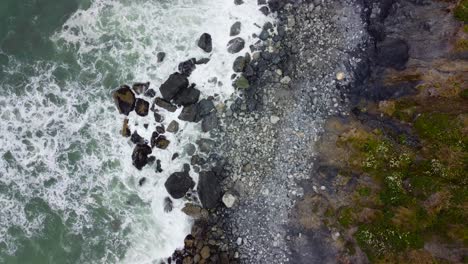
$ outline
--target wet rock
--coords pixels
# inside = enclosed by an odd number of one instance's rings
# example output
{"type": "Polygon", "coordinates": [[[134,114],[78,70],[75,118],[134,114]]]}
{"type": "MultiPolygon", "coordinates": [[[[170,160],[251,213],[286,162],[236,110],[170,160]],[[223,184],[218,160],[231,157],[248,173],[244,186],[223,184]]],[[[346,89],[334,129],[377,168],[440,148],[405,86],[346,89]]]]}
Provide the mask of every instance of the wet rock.
{"type": "Polygon", "coordinates": [[[157,55],[157,62],[160,63],[164,61],[166,54],[165,52],[158,52],[157,55]]]}
{"type": "Polygon", "coordinates": [[[146,182],[146,178],[144,177],[142,177],[139,181],[138,183],[140,187],[141,186],[146,182]]]}
{"type": "Polygon", "coordinates": [[[198,43],[198,47],[199,47],[206,52],[208,52],[208,53],[212,51],[212,39],[211,35],[207,33],[203,33],[200,37],[198,43]]]}
{"type": "Polygon", "coordinates": [[[210,100],[206,99],[201,99],[198,105],[198,115],[202,118],[206,116],[215,109],[214,103],[210,100]]]}
{"type": "Polygon", "coordinates": [[[145,144],[139,144],[135,146],[132,155],[133,164],[137,169],[141,170],[148,162],[148,155],[152,153],[151,147],[145,144]]]}
{"type": "Polygon", "coordinates": [[[135,144],[145,144],[145,142],[144,138],[141,137],[137,132],[138,131],[134,131],[132,135],[131,136],[130,140],[135,144]]]}
{"type": "Polygon", "coordinates": [[[207,260],[210,256],[211,255],[209,246],[204,246],[200,252],[200,254],[203,260],[207,260]]]}
{"type": "Polygon", "coordinates": [[[259,37],[259,39],[263,40],[261,41],[266,41],[269,37],[270,35],[268,31],[268,30],[263,29],[260,34],[259,37]]]}
{"type": "Polygon", "coordinates": [[[210,114],[203,118],[202,123],[202,130],[203,132],[207,132],[210,131],[218,126],[218,118],[215,112],[211,112],[210,114]]]}
{"type": "Polygon", "coordinates": [[[236,197],[233,195],[229,193],[225,193],[222,198],[222,201],[224,205],[228,208],[232,208],[236,201],[236,197]]]}
{"type": "Polygon", "coordinates": [[[208,217],[208,212],[201,207],[197,205],[189,203],[190,204],[186,204],[182,211],[183,212],[194,219],[203,219],[208,217]]]}
{"type": "Polygon", "coordinates": [[[186,145],[185,144],[184,149],[187,154],[187,155],[191,156],[195,153],[196,149],[195,145],[194,145],[190,143],[186,145]]]}
{"type": "Polygon", "coordinates": [[[240,34],[241,30],[241,22],[238,21],[236,22],[231,26],[230,31],[230,36],[235,36],[239,34],[240,34]]]}
{"type": "Polygon", "coordinates": [[[173,154],[173,155],[171,159],[172,160],[174,160],[178,158],[180,156],[178,155],[180,154],[177,153],[173,154]]]}
{"type": "Polygon", "coordinates": [[[184,107],[181,113],[178,117],[181,120],[191,122],[197,122],[199,121],[197,117],[198,110],[198,106],[197,104],[194,104],[185,106],[184,107]]]}
{"type": "Polygon", "coordinates": [[[204,58],[197,60],[195,64],[199,65],[202,64],[206,64],[211,60],[208,58],[204,58]]]}
{"type": "Polygon", "coordinates": [[[166,139],[166,137],[162,135],[158,136],[155,140],[155,142],[154,146],[161,149],[166,149],[170,143],[170,141],[166,139]]]}
{"type": "Polygon", "coordinates": [[[149,103],[146,101],[142,99],[138,98],[136,101],[136,104],[135,109],[136,113],[140,116],[147,116],[149,111],[149,103]]]}
{"type": "Polygon", "coordinates": [[[189,84],[187,77],[179,73],[174,73],[170,75],[170,76],[161,86],[160,88],[159,88],[163,98],[164,99],[168,101],[172,100],[180,91],[187,88],[189,84]]]}
{"type": "Polygon", "coordinates": [[[182,105],[184,106],[194,104],[197,102],[198,102],[200,95],[200,91],[192,86],[191,87],[183,90],[178,94],[176,95],[174,99],[174,103],[178,105],[182,105]]]}
{"type": "Polygon", "coordinates": [[[129,86],[125,85],[120,87],[120,88],[113,92],[113,98],[116,105],[118,109],[121,114],[127,115],[132,111],[134,110],[135,106],[135,95],[131,90],[129,86]]]}
{"type": "Polygon", "coordinates": [[[156,122],[162,122],[164,120],[163,116],[156,111],[154,113],[154,118],[156,122]]]}
{"type": "Polygon", "coordinates": [[[167,213],[172,211],[173,207],[173,203],[171,199],[169,198],[171,197],[166,197],[164,200],[164,211],[167,213]]]}
{"type": "Polygon", "coordinates": [[[191,74],[196,67],[196,59],[194,58],[192,58],[188,60],[183,62],[178,65],[178,71],[183,75],[189,77],[191,74]]]}
{"type": "Polygon", "coordinates": [[[219,179],[214,172],[210,171],[203,171],[199,173],[199,180],[197,190],[200,200],[204,208],[211,209],[216,207],[219,203],[221,198],[222,192],[219,179]]]}
{"type": "Polygon", "coordinates": [[[168,125],[167,130],[167,131],[173,133],[177,133],[179,130],[179,123],[177,121],[174,120],[168,125]]]}
{"type": "Polygon", "coordinates": [[[195,245],[195,237],[193,235],[189,234],[189,236],[188,234],[184,240],[184,247],[190,249],[194,247],[195,245]]]}
{"type": "Polygon", "coordinates": [[[152,165],[153,165],[156,160],[156,157],[154,156],[150,156],[148,157],[148,161],[147,165],[151,166],[152,165]]]}
{"type": "Polygon", "coordinates": [[[216,142],[213,140],[206,138],[202,138],[196,141],[196,142],[198,146],[200,151],[204,153],[209,153],[214,147],[216,142]]]}
{"type": "Polygon", "coordinates": [[[145,93],[148,89],[150,85],[150,82],[145,82],[147,83],[137,83],[133,84],[132,88],[135,93],[139,95],[145,93]]]}
{"type": "Polygon", "coordinates": [[[228,52],[232,54],[237,53],[243,49],[244,49],[245,45],[245,41],[241,38],[240,37],[236,37],[228,42],[227,47],[228,45],[228,52]]]}
{"type": "Polygon", "coordinates": [[[130,137],[131,136],[131,132],[128,124],[129,120],[126,118],[125,117],[123,124],[121,132],[122,136],[126,137],[130,137]]]}
{"type": "Polygon", "coordinates": [[[170,112],[175,112],[177,109],[177,107],[169,102],[159,97],[154,100],[154,104],[170,112]]]}
{"type": "Polygon", "coordinates": [[[270,12],[268,7],[267,6],[263,6],[258,10],[266,16],[270,13],[268,12],[270,12]]]}
{"type": "Polygon", "coordinates": [[[243,72],[245,68],[246,64],[246,60],[245,57],[241,56],[240,56],[236,58],[233,64],[233,68],[234,72],[243,72]]]}
{"type": "Polygon", "coordinates": [[[162,166],[161,164],[161,160],[158,159],[156,162],[156,172],[159,173],[163,172],[162,166]]]}
{"type": "Polygon", "coordinates": [[[193,155],[191,159],[191,165],[204,165],[206,162],[207,161],[198,155],[193,155]]]}
{"type": "Polygon", "coordinates": [[[280,120],[281,119],[277,116],[272,115],[271,117],[270,115],[270,122],[273,124],[275,124],[279,122],[280,120]]]}
{"type": "Polygon", "coordinates": [[[153,98],[152,97],[156,96],[156,91],[153,89],[148,89],[144,94],[145,96],[149,97],[153,98]]]}
{"type": "Polygon", "coordinates": [[[398,70],[403,70],[409,58],[409,47],[405,40],[401,39],[394,39],[388,38],[382,42],[377,44],[377,63],[381,66],[387,67],[391,67],[398,70]]]}
{"type": "Polygon", "coordinates": [[[195,186],[195,183],[187,172],[176,172],[172,174],[171,174],[165,183],[165,187],[169,194],[175,199],[179,199],[183,197],[184,197],[188,190],[189,190],[195,186]]]}
{"type": "Polygon", "coordinates": [[[239,89],[248,89],[250,86],[249,82],[245,77],[241,75],[236,81],[235,83],[235,87],[239,89]]]}
{"type": "Polygon", "coordinates": [[[164,134],[165,133],[165,129],[163,125],[158,126],[156,128],[156,132],[160,134],[164,134]]]}

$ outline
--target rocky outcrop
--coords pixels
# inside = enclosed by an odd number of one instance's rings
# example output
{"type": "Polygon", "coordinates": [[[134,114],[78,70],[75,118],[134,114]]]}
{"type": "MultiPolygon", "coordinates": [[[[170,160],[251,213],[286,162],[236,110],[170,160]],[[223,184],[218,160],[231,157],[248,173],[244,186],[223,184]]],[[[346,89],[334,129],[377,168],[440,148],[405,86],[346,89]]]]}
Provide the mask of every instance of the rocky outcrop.
{"type": "Polygon", "coordinates": [[[166,182],[165,183],[165,187],[168,193],[175,199],[179,199],[185,196],[186,193],[195,186],[195,183],[190,176],[189,173],[184,171],[185,172],[176,172],[170,175],[166,182]]]}

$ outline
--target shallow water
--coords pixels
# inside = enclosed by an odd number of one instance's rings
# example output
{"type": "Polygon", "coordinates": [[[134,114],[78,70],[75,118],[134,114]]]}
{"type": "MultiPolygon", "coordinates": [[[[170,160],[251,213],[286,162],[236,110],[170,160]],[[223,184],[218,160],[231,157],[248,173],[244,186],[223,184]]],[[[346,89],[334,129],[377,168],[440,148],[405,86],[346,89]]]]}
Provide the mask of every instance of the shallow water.
{"type": "MultiPolygon", "coordinates": [[[[189,157],[183,155],[175,161],[171,161],[172,155],[202,135],[198,124],[181,123],[182,131],[177,136],[169,135],[170,147],[155,154],[162,160],[163,173],[156,174],[153,167],[147,166],[141,172],[132,167],[131,154],[133,145],[119,134],[124,119],[117,111],[111,99],[111,91],[123,83],[149,81],[155,90],[176,69],[178,63],[191,57],[200,58],[208,56],[195,45],[200,33],[209,32],[213,37],[214,51],[208,64],[197,67],[190,79],[202,92],[202,98],[214,94],[219,102],[232,95],[234,90],[231,86],[232,62],[237,55],[227,53],[226,44],[229,39],[229,28],[237,20],[243,24],[241,35],[247,41],[243,55],[256,40],[252,36],[266,20],[259,12],[255,1],[246,1],[245,5],[235,6],[233,1],[195,0],[190,1],[152,0],[78,0],[70,1],[48,0],[2,0],[0,6],[0,161],[0,263],[155,263],[171,254],[175,248],[183,246],[183,239],[190,229],[192,221],[180,211],[184,204],[182,200],[175,201],[172,213],[164,213],[162,200],[168,195],[163,185],[170,173],[180,170],[189,157]],[[164,63],[157,63],[156,56],[159,51],[167,52],[164,63]],[[138,187],[138,181],[142,177],[149,179],[143,187],[138,187]],[[209,82],[215,76],[219,83],[209,82]]],[[[150,117],[144,118],[131,114],[131,127],[148,139],[156,124],[150,117]],[[143,129],[142,122],[149,124],[149,129],[143,129]]],[[[177,116],[180,109],[174,114],[165,113],[165,126],[177,116]]]]}

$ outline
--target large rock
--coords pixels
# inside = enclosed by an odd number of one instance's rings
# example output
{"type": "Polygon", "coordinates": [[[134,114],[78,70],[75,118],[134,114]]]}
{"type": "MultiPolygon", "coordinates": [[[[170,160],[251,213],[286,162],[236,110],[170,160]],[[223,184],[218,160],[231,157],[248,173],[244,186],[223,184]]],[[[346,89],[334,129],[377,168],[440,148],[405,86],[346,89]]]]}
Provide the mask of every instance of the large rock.
{"type": "Polygon", "coordinates": [[[190,176],[188,172],[176,172],[172,174],[171,174],[165,183],[165,187],[169,194],[175,199],[179,199],[185,196],[185,195],[189,190],[195,186],[195,183],[190,176]]]}
{"type": "Polygon", "coordinates": [[[206,116],[215,109],[215,106],[212,100],[205,99],[201,99],[198,105],[198,113],[201,118],[205,117],[206,116]]]}
{"type": "Polygon", "coordinates": [[[214,172],[210,171],[203,171],[199,173],[199,180],[197,189],[198,195],[202,204],[204,208],[210,209],[214,208],[219,204],[222,194],[222,192],[219,179],[214,172]]]}
{"type": "Polygon", "coordinates": [[[405,40],[399,39],[394,39],[388,38],[382,42],[377,44],[377,63],[382,66],[387,67],[391,67],[398,70],[403,70],[409,58],[409,47],[405,40]]]}
{"type": "Polygon", "coordinates": [[[228,52],[233,54],[236,53],[237,53],[242,50],[245,46],[245,42],[242,38],[238,37],[229,41],[227,47],[228,45],[228,52]]]}
{"type": "Polygon", "coordinates": [[[158,97],[154,100],[154,104],[164,109],[165,109],[170,112],[175,112],[177,109],[177,107],[169,102],[161,98],[158,97]]]}
{"type": "Polygon", "coordinates": [[[203,132],[207,132],[210,131],[218,126],[218,118],[215,112],[211,112],[210,114],[203,118],[202,123],[202,130],[203,132]]]}
{"type": "Polygon", "coordinates": [[[136,104],[135,109],[136,113],[140,116],[147,116],[149,111],[149,103],[146,101],[142,99],[138,98],[136,101],[136,104]]]}
{"type": "Polygon", "coordinates": [[[190,76],[190,75],[196,67],[196,60],[197,59],[193,58],[179,64],[178,67],[178,71],[183,75],[188,76],[186,77],[190,76]]]}
{"type": "Polygon", "coordinates": [[[172,100],[180,91],[187,88],[189,84],[187,77],[179,73],[174,73],[170,75],[170,77],[161,85],[160,89],[163,99],[167,100],[168,101],[172,100]]]}
{"type": "Polygon", "coordinates": [[[173,120],[174,121],[171,121],[167,128],[167,131],[173,133],[177,133],[179,130],[179,123],[177,121],[173,120]]]}
{"type": "Polygon", "coordinates": [[[194,104],[198,102],[200,96],[200,92],[198,89],[194,88],[193,84],[190,88],[184,89],[179,93],[175,96],[174,101],[175,104],[184,106],[194,104]]]}
{"type": "Polygon", "coordinates": [[[139,144],[135,146],[132,155],[133,164],[137,169],[141,170],[148,162],[148,155],[152,153],[151,147],[145,144],[139,144]]]}
{"type": "Polygon", "coordinates": [[[135,106],[135,96],[133,92],[131,90],[129,86],[125,85],[124,85],[120,87],[120,88],[113,92],[113,98],[116,105],[118,109],[121,114],[127,115],[132,111],[134,110],[135,106]]]}
{"type": "Polygon", "coordinates": [[[236,58],[233,64],[233,68],[234,72],[243,72],[246,66],[246,60],[244,56],[240,56],[236,58]]]}
{"type": "Polygon", "coordinates": [[[185,106],[184,107],[181,113],[178,117],[181,120],[191,122],[198,122],[198,104],[194,104],[185,106]]]}
{"type": "Polygon", "coordinates": [[[198,46],[203,50],[206,52],[211,52],[212,50],[212,40],[211,35],[207,33],[203,33],[200,37],[198,42],[198,46]]]}
{"type": "Polygon", "coordinates": [[[230,36],[235,36],[239,34],[240,34],[241,30],[241,22],[238,21],[236,22],[231,26],[230,31],[230,36]]]}

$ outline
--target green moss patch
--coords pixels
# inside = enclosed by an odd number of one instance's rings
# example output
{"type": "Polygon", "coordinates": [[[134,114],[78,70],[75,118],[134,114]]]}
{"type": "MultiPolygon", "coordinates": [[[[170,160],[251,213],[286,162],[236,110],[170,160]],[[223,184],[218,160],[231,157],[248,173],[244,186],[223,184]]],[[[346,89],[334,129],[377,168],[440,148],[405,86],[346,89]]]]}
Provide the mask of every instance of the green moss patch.
{"type": "Polygon", "coordinates": [[[467,23],[468,21],[468,0],[461,0],[459,4],[455,7],[454,12],[454,17],[458,20],[467,23]]]}

